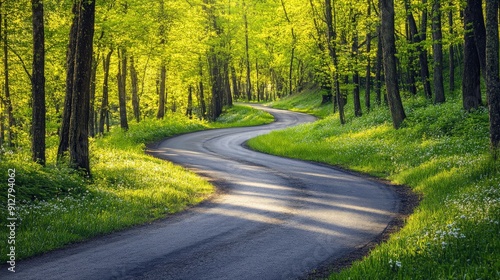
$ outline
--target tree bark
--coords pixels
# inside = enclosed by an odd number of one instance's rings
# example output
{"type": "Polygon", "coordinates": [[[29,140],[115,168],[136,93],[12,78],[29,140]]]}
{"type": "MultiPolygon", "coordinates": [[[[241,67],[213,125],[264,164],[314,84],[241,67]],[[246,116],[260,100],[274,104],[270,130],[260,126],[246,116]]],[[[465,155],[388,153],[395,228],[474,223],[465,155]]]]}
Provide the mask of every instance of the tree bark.
{"type": "Polygon", "coordinates": [[[440,0],[433,0],[432,11],[432,23],[433,51],[434,65],[433,78],[435,94],[434,103],[436,104],[445,102],[444,86],[443,71],[443,62],[442,39],[442,34],[441,13],[440,9],[441,7],[440,0]]]}
{"type": "Polygon", "coordinates": [[[103,93],[100,113],[99,124],[99,133],[104,135],[104,127],[107,123],[107,132],[109,132],[109,74],[111,57],[113,52],[112,48],[108,53],[104,59],[103,64],[104,71],[103,86],[102,93],[103,93]]]}
{"type": "Polygon", "coordinates": [[[490,126],[490,141],[492,153],[495,160],[497,159],[500,154],[500,84],[499,61],[499,37],[498,20],[499,4],[498,0],[486,0],[486,82],[486,88],[488,99],[490,126]]]}
{"type": "Polygon", "coordinates": [[[383,65],[382,42],[381,35],[382,37],[380,25],[377,28],[378,37],[377,42],[376,69],[375,72],[375,84],[376,102],[379,107],[382,103],[382,96],[381,92],[382,84],[382,73],[383,65]]]}
{"type": "Polygon", "coordinates": [[[474,38],[476,45],[482,74],[485,78],[486,66],[486,32],[484,20],[484,16],[482,6],[483,0],[467,0],[466,6],[466,10],[469,9],[469,15],[468,15],[471,19],[470,23],[474,34],[474,38]]]}
{"type": "Polygon", "coordinates": [[[247,2],[243,1],[244,17],[245,38],[245,44],[246,64],[246,89],[247,101],[251,101],[252,99],[252,89],[251,80],[250,63],[249,46],[248,25],[246,3],[247,2]]]}
{"type": "Polygon", "coordinates": [[[398,129],[406,117],[400,96],[397,78],[396,64],[396,60],[395,56],[396,52],[395,39],[394,16],[394,4],[393,0],[381,0],[381,28],[383,52],[384,69],[386,79],[387,95],[394,128],[398,129]]]}
{"type": "Polygon", "coordinates": [[[335,100],[334,104],[338,104],[340,124],[345,124],[344,103],[344,99],[340,91],[340,86],[338,68],[338,59],[336,51],[336,42],[335,44],[336,37],[336,33],[334,27],[334,16],[332,12],[333,9],[331,0],[325,0],[325,13],[328,32],[327,31],[328,36],[327,38],[329,53],[331,58],[335,69],[334,77],[335,91],[335,100]]]}
{"type": "MultiPolygon", "coordinates": [[[[353,40],[352,51],[352,55],[354,59],[354,64],[353,83],[354,86],[353,93],[354,112],[356,117],[358,117],[362,116],[362,112],[360,98],[360,90],[359,71],[357,70],[358,58],[358,53],[359,49],[358,42],[358,35],[356,31],[355,30],[356,34],[354,36],[353,40]]],[[[354,16],[353,21],[353,26],[355,26],[355,23],[356,19],[354,16]]]]}
{"type": "Polygon", "coordinates": [[[202,120],[203,118],[204,120],[207,116],[206,115],[206,105],[204,93],[203,74],[203,67],[201,57],[200,55],[199,60],[199,74],[200,78],[199,83],[199,96],[200,108],[201,112],[200,112],[202,120]]]}
{"type": "MultiPolygon", "coordinates": [[[[449,47],[449,91],[454,93],[455,89],[455,60],[454,45],[452,42],[449,47]]],[[[451,8],[448,12],[448,21],[450,33],[450,36],[453,37],[455,36],[454,32],[453,19],[453,11],[451,8]]],[[[450,5],[452,5],[452,3],[450,0],[450,5]]]]}
{"type": "Polygon", "coordinates": [[[158,106],[157,119],[163,119],[165,115],[166,107],[165,109],[166,99],[166,66],[164,61],[162,61],[162,63],[160,71],[159,86],[159,90],[158,95],[159,93],[158,106]]]}
{"type": "Polygon", "coordinates": [[[75,74],[75,60],[79,23],[79,3],[74,2],[72,9],[73,17],[72,24],[70,29],[68,49],[66,55],[66,83],[64,107],[60,132],[60,140],[58,148],[58,159],[62,159],[65,153],[69,151],[70,121],[73,107],[72,105],[73,87],[75,74]]]}
{"type": "Polygon", "coordinates": [[[89,136],[91,137],[95,137],[96,131],[96,112],[95,107],[96,85],[96,79],[98,62],[97,62],[99,58],[93,57],[92,64],[91,76],[90,93],[89,119],[89,136]]]}
{"type": "Polygon", "coordinates": [[[191,85],[189,85],[188,92],[188,101],[187,103],[186,114],[184,114],[190,118],[188,119],[192,119],[193,111],[193,96],[192,98],[193,86],[191,85]]]}
{"type": "Polygon", "coordinates": [[[137,122],[140,122],[140,109],[139,105],[138,86],[138,75],[135,66],[135,61],[133,56],[131,56],[130,61],[130,73],[131,77],[132,97],[132,102],[134,117],[137,122]]]}
{"type": "Polygon", "coordinates": [[[45,120],[46,116],[45,97],[45,52],[44,29],[44,8],[42,0],[31,0],[32,8],[33,40],[33,53],[32,84],[32,160],[41,164],[44,165],[46,160],[45,153],[45,139],[46,129],[45,120]]]}
{"type": "Polygon", "coordinates": [[[129,126],[128,125],[127,113],[126,102],[126,87],[127,65],[127,61],[126,50],[127,49],[123,48],[118,50],[119,61],[117,78],[118,84],[119,109],[120,111],[120,125],[123,130],[128,130],[129,126]]]}
{"type": "Polygon", "coordinates": [[[462,96],[463,108],[468,111],[479,108],[482,103],[481,89],[480,88],[481,70],[479,55],[477,48],[475,37],[475,33],[471,28],[474,18],[473,11],[470,5],[467,5],[464,11],[464,28],[466,31],[464,35],[463,61],[462,84],[462,96]]]}
{"type": "Polygon", "coordinates": [[[93,47],[94,24],[95,16],[95,0],[81,0],[79,3],[78,24],[74,68],[74,77],[72,101],[69,135],[69,147],[70,161],[75,168],[84,170],[88,176],[90,173],[89,150],[88,135],[89,107],[91,70],[93,47]]]}
{"type": "MultiPolygon", "coordinates": [[[[370,56],[371,48],[371,42],[372,36],[371,32],[371,28],[369,25],[366,35],[366,45],[367,61],[365,79],[365,106],[369,112],[371,105],[371,99],[370,101],[371,95],[371,60],[370,56]]],[[[367,14],[368,20],[370,20],[371,14],[371,1],[369,0],[367,2],[368,7],[367,14]]]]}

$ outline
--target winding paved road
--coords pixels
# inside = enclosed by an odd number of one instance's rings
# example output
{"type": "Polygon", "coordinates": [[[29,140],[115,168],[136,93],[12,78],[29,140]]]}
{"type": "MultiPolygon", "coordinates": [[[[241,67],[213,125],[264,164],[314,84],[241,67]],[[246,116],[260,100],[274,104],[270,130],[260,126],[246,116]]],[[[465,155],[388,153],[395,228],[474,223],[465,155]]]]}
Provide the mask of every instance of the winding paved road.
{"type": "Polygon", "coordinates": [[[303,278],[317,268],[333,263],[337,259],[368,243],[380,235],[395,216],[400,204],[397,195],[380,183],[351,175],[323,165],[277,157],[254,152],[244,148],[244,142],[253,137],[277,129],[312,121],[313,117],[303,114],[265,108],[261,108],[275,115],[276,122],[264,126],[214,130],[186,134],[165,140],[149,151],[154,155],[182,165],[208,178],[222,189],[222,194],[189,210],[159,222],[118,233],[19,263],[15,274],[0,273],[1,279],[55,279],[287,279],[303,278]]]}

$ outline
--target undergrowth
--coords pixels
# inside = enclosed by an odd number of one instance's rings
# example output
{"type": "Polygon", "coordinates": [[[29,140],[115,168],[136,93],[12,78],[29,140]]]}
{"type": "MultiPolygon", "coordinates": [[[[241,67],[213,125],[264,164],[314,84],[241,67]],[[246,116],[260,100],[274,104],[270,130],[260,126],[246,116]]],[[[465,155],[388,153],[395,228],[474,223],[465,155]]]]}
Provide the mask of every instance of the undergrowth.
{"type": "Polygon", "coordinates": [[[387,106],[377,107],[359,119],[349,116],[347,125],[339,125],[338,115],[329,116],[317,122],[275,132],[250,140],[249,145],[258,150],[283,156],[322,162],[366,173],[389,180],[396,184],[406,185],[422,196],[422,201],[400,231],[378,246],[365,258],[354,263],[352,267],[341,272],[331,275],[329,279],[500,279],[500,164],[489,154],[488,114],[485,108],[470,113],[461,110],[461,99],[451,97],[445,104],[433,105],[423,98],[410,98],[404,103],[408,116],[400,130],[393,130],[387,106]]]}
{"type": "MultiPolygon", "coordinates": [[[[145,120],[138,123],[131,123],[128,132],[114,126],[110,134],[90,140],[92,179],[86,178],[63,163],[56,163],[57,137],[48,138],[47,166],[43,167],[31,162],[28,143],[13,150],[4,148],[0,153],[0,180],[5,187],[0,195],[1,201],[0,215],[8,218],[7,205],[8,169],[15,169],[15,207],[14,212],[16,220],[15,252],[17,260],[36,255],[76,242],[154,220],[182,210],[191,205],[197,204],[214,192],[214,187],[193,173],[171,163],[157,159],[144,153],[145,144],[178,134],[205,129],[263,124],[273,121],[272,115],[244,106],[236,106],[227,109],[217,122],[211,123],[195,119],[191,120],[181,115],[170,114],[163,120],[145,120]]],[[[9,248],[7,226],[0,228],[0,261],[6,261],[9,248]]],[[[6,220],[2,218],[2,225],[7,224],[6,220]]]]}

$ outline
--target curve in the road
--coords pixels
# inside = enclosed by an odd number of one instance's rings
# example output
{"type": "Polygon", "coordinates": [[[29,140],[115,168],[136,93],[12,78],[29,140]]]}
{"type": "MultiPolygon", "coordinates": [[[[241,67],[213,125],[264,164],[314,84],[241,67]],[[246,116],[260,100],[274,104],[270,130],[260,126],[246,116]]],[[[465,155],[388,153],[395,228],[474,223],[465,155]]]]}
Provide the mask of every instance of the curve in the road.
{"type": "Polygon", "coordinates": [[[397,195],[383,184],[347,173],[322,165],[258,153],[244,148],[244,144],[248,139],[273,130],[312,121],[313,117],[299,113],[263,108],[275,116],[276,122],[265,126],[214,130],[186,134],[165,140],[149,151],[154,155],[182,165],[208,178],[224,189],[224,193],[183,213],[153,224],[129,230],[19,263],[19,272],[10,276],[14,279],[293,279],[307,276],[311,271],[331,263],[371,241],[381,234],[398,212],[400,203],[397,195]]]}

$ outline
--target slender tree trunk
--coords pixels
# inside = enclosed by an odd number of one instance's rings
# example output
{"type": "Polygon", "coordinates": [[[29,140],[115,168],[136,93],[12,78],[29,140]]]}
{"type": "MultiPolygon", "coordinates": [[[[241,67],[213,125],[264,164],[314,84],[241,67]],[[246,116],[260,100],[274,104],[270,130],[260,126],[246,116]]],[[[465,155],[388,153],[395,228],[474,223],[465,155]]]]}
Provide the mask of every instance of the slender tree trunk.
{"type": "Polygon", "coordinates": [[[380,25],[377,28],[378,37],[377,42],[376,69],[375,82],[376,103],[380,106],[382,103],[382,95],[381,91],[382,85],[382,73],[383,65],[382,42],[381,35],[382,37],[380,25]]]}
{"type": "MultiPolygon", "coordinates": [[[[454,45],[452,42],[449,47],[449,91],[454,93],[455,89],[455,60],[454,45]]],[[[455,35],[453,23],[453,11],[451,8],[448,12],[448,20],[450,36],[453,38],[455,35]]],[[[450,6],[452,5],[452,1],[450,0],[450,6]]]]}
{"type": "Polygon", "coordinates": [[[95,122],[96,124],[95,107],[96,85],[97,64],[98,58],[93,57],[92,64],[91,77],[90,92],[90,96],[89,117],[89,136],[91,137],[95,137],[96,131],[96,127],[95,122]]]}
{"type": "Polygon", "coordinates": [[[204,93],[203,74],[203,67],[202,63],[201,56],[199,58],[199,79],[200,77],[199,84],[199,98],[201,114],[201,118],[204,119],[207,117],[206,114],[206,105],[204,93]]]}
{"type": "Polygon", "coordinates": [[[500,155],[500,89],[499,56],[499,34],[498,23],[499,4],[498,0],[486,0],[486,70],[486,88],[488,99],[490,126],[490,140],[493,157],[497,160],[500,155]]]}
{"type": "Polygon", "coordinates": [[[481,91],[480,87],[481,71],[479,55],[477,49],[476,40],[474,39],[475,33],[471,28],[474,18],[473,11],[470,5],[467,5],[464,11],[464,28],[466,31],[464,37],[463,59],[462,84],[462,100],[464,109],[468,111],[478,108],[482,103],[481,91]]]}
{"type": "MultiPolygon", "coordinates": [[[[372,37],[371,30],[371,26],[368,26],[368,29],[366,35],[366,45],[367,61],[365,79],[365,106],[369,112],[371,105],[371,99],[370,101],[371,95],[371,60],[370,56],[371,50],[371,43],[372,37]]],[[[371,1],[369,0],[367,1],[368,9],[367,14],[368,20],[370,20],[371,14],[371,1]]]]}
{"type": "Polygon", "coordinates": [[[69,151],[70,120],[72,114],[73,86],[75,74],[75,59],[77,42],[79,18],[79,3],[74,2],[72,10],[73,18],[69,36],[69,42],[66,57],[66,84],[65,97],[62,121],[60,132],[60,140],[58,148],[58,159],[61,159],[65,153],[69,151]]]}
{"type": "Polygon", "coordinates": [[[186,113],[185,115],[189,117],[189,119],[192,119],[193,112],[193,96],[192,98],[193,86],[191,85],[189,85],[188,94],[188,99],[186,113]]]}
{"type": "MultiPolygon", "coordinates": [[[[430,83],[430,78],[428,62],[428,55],[426,50],[419,44],[419,48],[422,50],[419,53],[419,58],[421,70],[421,75],[422,81],[424,85],[424,91],[425,95],[428,99],[432,99],[432,91],[430,83]]],[[[428,16],[427,9],[427,0],[422,0],[422,6],[424,7],[422,11],[421,25],[421,29],[418,37],[419,39],[418,43],[427,41],[427,14],[428,16]]]]}
{"type": "Polygon", "coordinates": [[[333,8],[331,0],[325,0],[325,12],[326,20],[328,31],[328,45],[330,57],[332,60],[335,69],[334,78],[336,100],[334,101],[337,103],[339,111],[339,117],[341,125],[345,124],[344,105],[344,99],[340,91],[340,86],[338,68],[338,59],[336,51],[336,42],[335,44],[336,37],[336,33],[334,27],[334,19],[333,8]]]}
{"type": "Polygon", "coordinates": [[[398,129],[406,117],[400,96],[397,78],[396,65],[396,57],[395,59],[396,52],[395,39],[394,16],[394,4],[393,0],[381,0],[381,27],[383,52],[384,70],[386,78],[387,95],[394,128],[398,129]]]}
{"type": "Polygon", "coordinates": [[[133,56],[131,56],[130,61],[130,73],[131,77],[132,97],[132,102],[134,117],[137,122],[140,122],[140,109],[139,105],[138,86],[138,75],[135,66],[135,61],[133,56]]]}
{"type": "Polygon", "coordinates": [[[244,12],[243,16],[244,18],[245,38],[245,45],[246,65],[246,90],[247,100],[250,101],[252,100],[252,93],[251,76],[250,67],[249,46],[248,25],[247,12],[246,3],[247,2],[243,1],[243,6],[244,12]]]}
{"type": "MultiPolygon", "coordinates": [[[[355,116],[358,117],[362,116],[362,112],[360,98],[360,90],[359,71],[357,70],[358,58],[358,53],[359,49],[358,44],[358,38],[357,31],[353,39],[352,51],[352,55],[354,56],[355,69],[353,75],[353,83],[354,87],[353,92],[353,99],[355,116]]],[[[356,19],[354,19],[353,26],[354,24],[356,19]]]]}
{"type": "Polygon", "coordinates": [[[41,164],[44,165],[46,160],[45,155],[45,136],[46,132],[45,119],[46,115],[45,98],[45,52],[44,29],[44,8],[42,0],[31,0],[32,8],[33,40],[33,64],[31,81],[32,85],[32,160],[41,164]]]}
{"type": "Polygon", "coordinates": [[[120,125],[123,130],[128,130],[129,126],[128,125],[126,102],[126,87],[127,65],[127,61],[126,50],[127,49],[123,48],[118,50],[119,61],[117,78],[118,84],[119,110],[120,108],[120,125]]]}
{"type": "Polygon", "coordinates": [[[231,67],[231,80],[232,84],[233,96],[235,99],[239,99],[240,97],[240,90],[238,84],[235,67],[232,64],[231,67]]]}
{"type": "Polygon", "coordinates": [[[158,95],[159,93],[158,106],[157,119],[163,119],[165,115],[166,107],[166,66],[164,61],[162,61],[162,65],[160,71],[159,86],[159,90],[158,95]]]}
{"type": "Polygon", "coordinates": [[[10,92],[10,84],[9,67],[8,44],[9,40],[8,39],[8,24],[7,17],[5,14],[3,17],[3,32],[4,30],[3,39],[4,43],[3,46],[4,56],[3,60],[4,64],[4,86],[5,100],[7,113],[8,135],[7,139],[7,143],[9,147],[14,147],[14,141],[15,135],[14,130],[15,122],[13,112],[13,107],[10,92]]]}
{"type": "Polygon", "coordinates": [[[72,100],[71,105],[72,105],[70,122],[69,137],[69,146],[70,162],[78,169],[82,169],[90,176],[90,172],[88,130],[91,69],[92,65],[93,41],[95,13],[95,0],[80,0],[79,5],[78,28],[74,61],[74,78],[72,100]]]}
{"type": "Polygon", "coordinates": [[[109,78],[109,74],[111,57],[113,52],[112,48],[108,53],[104,59],[103,64],[104,71],[103,86],[102,93],[103,93],[100,113],[99,124],[99,133],[104,135],[104,127],[107,123],[107,132],[109,132],[109,78]]]}
{"type": "Polygon", "coordinates": [[[471,19],[470,23],[471,23],[479,59],[481,70],[484,78],[486,70],[486,31],[485,27],[483,10],[482,6],[483,0],[467,0],[466,9],[469,9],[469,16],[471,19]]]}
{"type": "Polygon", "coordinates": [[[445,101],[444,87],[443,70],[443,55],[442,46],[441,9],[441,5],[440,0],[433,0],[432,11],[432,24],[433,50],[434,66],[433,77],[435,93],[434,103],[444,103],[445,101]]]}

